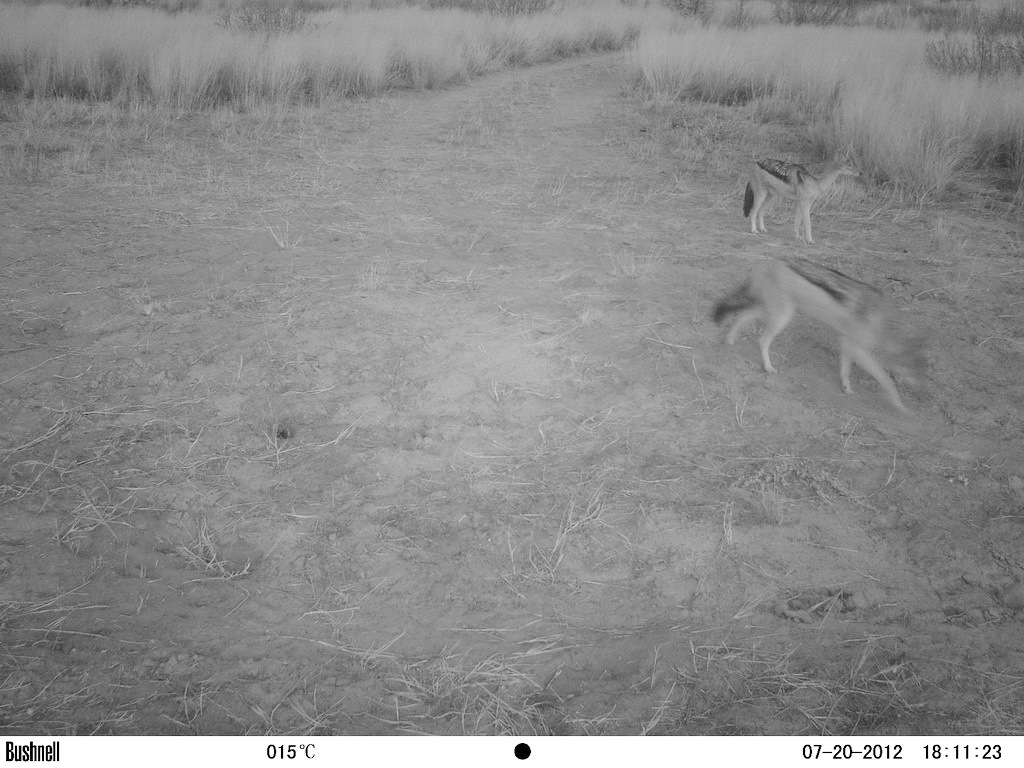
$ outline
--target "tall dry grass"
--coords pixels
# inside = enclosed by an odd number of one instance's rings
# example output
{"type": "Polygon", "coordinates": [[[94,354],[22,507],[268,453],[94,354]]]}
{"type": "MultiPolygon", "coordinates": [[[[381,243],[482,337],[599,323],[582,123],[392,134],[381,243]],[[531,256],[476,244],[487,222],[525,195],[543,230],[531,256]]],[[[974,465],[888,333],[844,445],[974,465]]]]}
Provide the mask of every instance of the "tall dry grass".
{"type": "Polygon", "coordinates": [[[0,8],[0,90],[44,97],[58,96],[129,103],[153,102],[186,109],[200,109],[220,103],[248,106],[263,102],[320,101],[331,97],[373,94],[394,87],[432,88],[462,82],[478,74],[517,64],[527,64],[584,52],[622,48],[636,38],[645,25],[668,25],[672,16],[663,9],[631,8],[605,1],[523,16],[494,15],[415,7],[314,13],[305,30],[282,34],[248,34],[218,26],[216,15],[201,13],[167,14],[142,8],[103,10],[46,5],[38,6],[6,5],[0,8]]]}
{"type": "Polygon", "coordinates": [[[1024,184],[1024,78],[1010,75],[987,79],[943,76],[926,66],[923,49],[931,36],[920,31],[855,28],[786,27],[770,25],[744,30],[710,29],[644,34],[630,55],[628,66],[633,86],[664,99],[694,98],[729,104],[746,104],[756,114],[771,116],[796,111],[808,124],[811,138],[835,154],[850,153],[872,177],[920,193],[945,189],[966,169],[988,170],[1005,175],[1019,191],[1024,184]]]}

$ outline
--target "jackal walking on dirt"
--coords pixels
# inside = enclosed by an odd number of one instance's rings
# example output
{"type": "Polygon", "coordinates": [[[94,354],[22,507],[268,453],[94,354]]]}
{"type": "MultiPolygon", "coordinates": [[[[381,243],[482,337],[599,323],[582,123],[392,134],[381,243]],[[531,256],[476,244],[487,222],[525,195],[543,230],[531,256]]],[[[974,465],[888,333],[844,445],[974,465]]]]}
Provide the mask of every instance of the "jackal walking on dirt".
{"type": "Polygon", "coordinates": [[[754,162],[745,191],[743,210],[744,216],[749,217],[751,233],[756,234],[766,232],[764,221],[764,211],[773,195],[795,200],[795,237],[813,243],[810,219],[810,206],[841,176],[859,176],[858,172],[850,166],[831,162],[819,176],[813,175],[805,166],[771,159],[754,162]],[[806,236],[802,238],[801,225],[806,236]]]}
{"type": "Polygon", "coordinates": [[[758,264],[746,283],[716,303],[712,316],[717,325],[730,319],[731,327],[726,340],[733,345],[743,327],[755,321],[764,323],[759,343],[764,369],[769,375],[776,372],[770,360],[769,349],[774,338],[789,324],[796,313],[801,312],[832,327],[840,335],[840,381],[845,392],[852,392],[849,378],[851,365],[854,361],[879,382],[897,408],[906,411],[895,385],[882,364],[901,373],[911,384],[922,377],[927,367],[925,353],[928,336],[901,327],[892,316],[882,293],[873,287],[832,269],[801,259],[783,261],[768,261],[758,264]]]}

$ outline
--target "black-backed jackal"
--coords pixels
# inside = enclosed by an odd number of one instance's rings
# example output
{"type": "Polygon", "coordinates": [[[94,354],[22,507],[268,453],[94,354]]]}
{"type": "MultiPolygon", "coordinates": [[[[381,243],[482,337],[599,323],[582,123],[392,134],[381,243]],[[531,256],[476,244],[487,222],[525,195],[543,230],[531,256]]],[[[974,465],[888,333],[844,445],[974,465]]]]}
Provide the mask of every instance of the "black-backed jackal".
{"type": "Polygon", "coordinates": [[[881,363],[901,373],[911,384],[924,375],[926,364],[927,334],[913,334],[900,327],[891,316],[882,293],[873,287],[833,270],[802,259],[759,263],[745,284],[719,301],[713,309],[713,318],[717,325],[730,318],[732,324],[726,340],[731,346],[745,325],[762,320],[763,328],[759,341],[764,369],[769,375],[776,372],[770,360],[769,349],[773,340],[790,322],[796,312],[801,312],[832,327],[840,335],[840,378],[844,392],[852,392],[849,377],[853,360],[878,381],[896,407],[905,412],[895,385],[881,363]]]}
{"type": "Polygon", "coordinates": [[[811,232],[810,209],[815,200],[819,197],[842,175],[859,176],[858,172],[850,166],[830,163],[819,176],[815,176],[802,165],[768,159],[755,162],[752,166],[744,198],[743,212],[745,217],[749,217],[751,232],[755,234],[766,232],[764,221],[764,211],[771,197],[776,195],[795,201],[795,237],[813,243],[811,232]],[[801,222],[807,237],[801,237],[801,222]]]}

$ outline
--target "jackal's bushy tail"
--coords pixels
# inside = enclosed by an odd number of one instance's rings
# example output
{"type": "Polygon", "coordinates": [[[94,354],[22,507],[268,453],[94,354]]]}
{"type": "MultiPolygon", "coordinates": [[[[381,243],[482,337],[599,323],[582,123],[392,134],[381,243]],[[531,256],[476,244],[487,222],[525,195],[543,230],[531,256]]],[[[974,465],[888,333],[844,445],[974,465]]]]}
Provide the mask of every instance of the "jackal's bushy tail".
{"type": "Polygon", "coordinates": [[[754,194],[752,186],[748,181],[745,192],[743,204],[743,213],[744,217],[748,217],[753,206],[754,194]]]}
{"type": "Polygon", "coordinates": [[[729,316],[755,306],[757,302],[756,298],[752,295],[749,289],[749,284],[745,284],[721,299],[716,303],[712,311],[712,320],[719,325],[729,316]]]}

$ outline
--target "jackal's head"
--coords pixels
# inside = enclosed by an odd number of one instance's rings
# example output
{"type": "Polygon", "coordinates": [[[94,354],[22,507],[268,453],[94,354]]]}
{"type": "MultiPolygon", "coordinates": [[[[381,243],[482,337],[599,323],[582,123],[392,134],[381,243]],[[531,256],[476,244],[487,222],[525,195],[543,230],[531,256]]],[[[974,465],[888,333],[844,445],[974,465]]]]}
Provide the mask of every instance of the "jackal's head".
{"type": "Polygon", "coordinates": [[[716,325],[721,325],[723,321],[741,311],[753,306],[755,299],[751,296],[748,285],[743,285],[718,301],[713,307],[711,316],[713,321],[716,325]]]}

